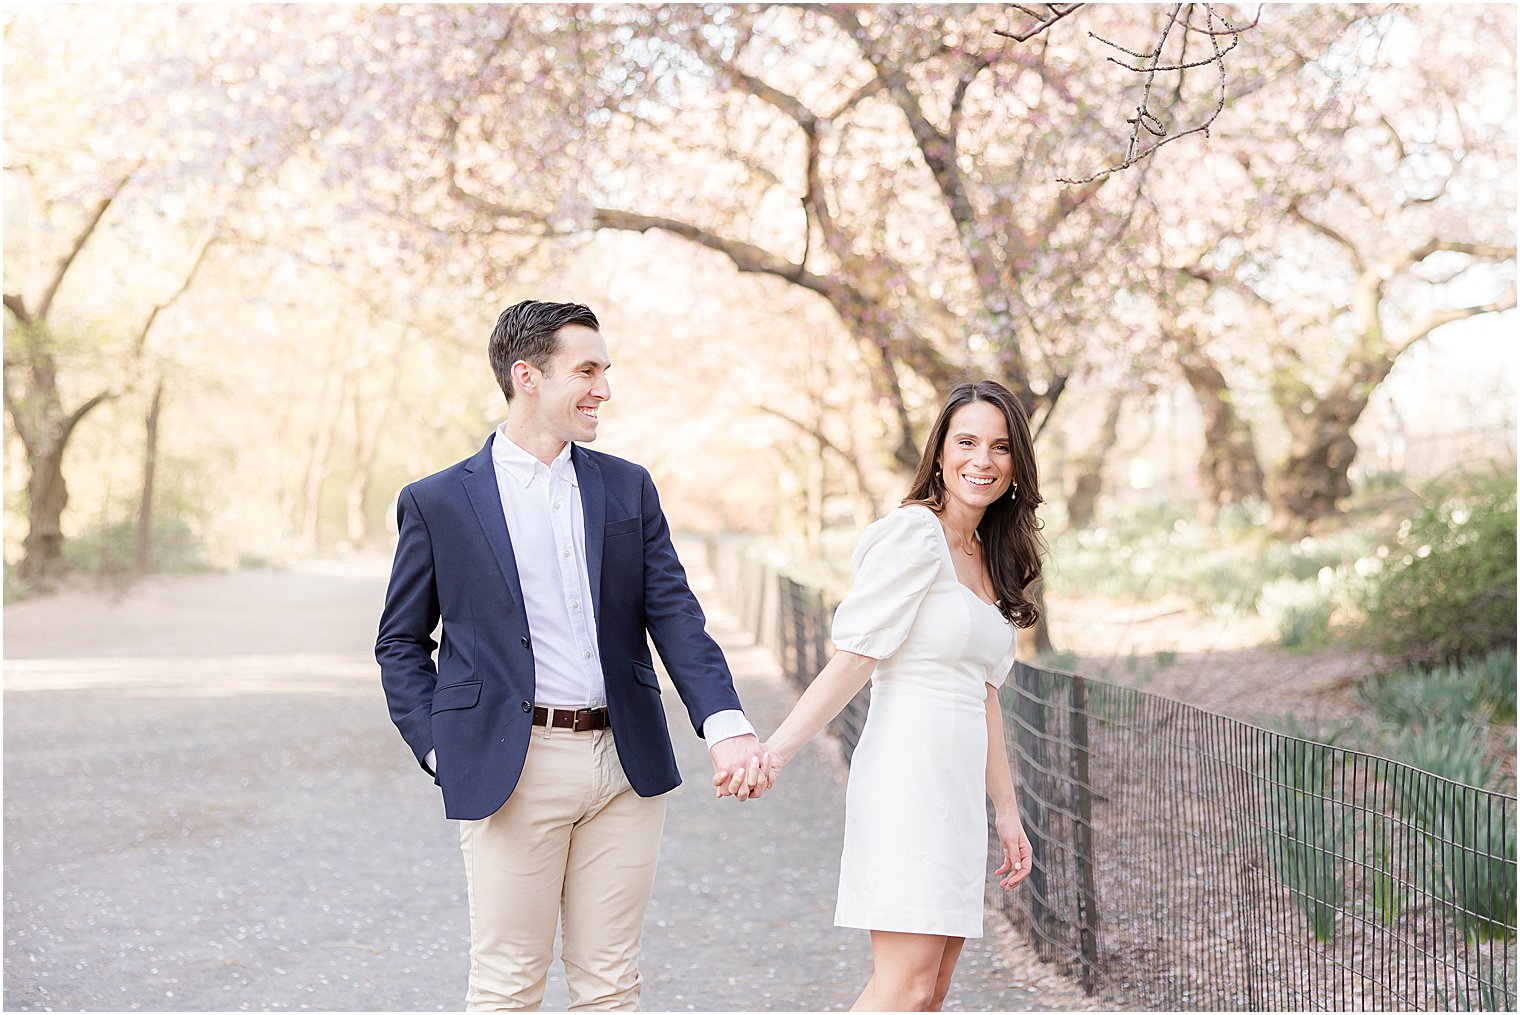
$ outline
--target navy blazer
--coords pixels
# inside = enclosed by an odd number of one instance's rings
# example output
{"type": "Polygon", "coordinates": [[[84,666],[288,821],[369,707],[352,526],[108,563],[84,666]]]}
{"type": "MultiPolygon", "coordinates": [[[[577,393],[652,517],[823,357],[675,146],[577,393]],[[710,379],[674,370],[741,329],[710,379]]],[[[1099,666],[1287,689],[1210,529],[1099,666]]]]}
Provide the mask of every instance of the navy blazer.
{"type": "MultiPolygon", "coordinates": [[[[530,738],[535,679],[532,644],[511,537],[506,524],[491,453],[494,436],[468,460],[404,487],[397,504],[399,538],[375,648],[391,717],[421,765],[431,748],[448,818],[470,820],[491,816],[509,798],[520,777],[530,738]],[[439,642],[432,637],[441,619],[439,642]]],[[[587,565],[612,732],[621,763],[634,790],[642,796],[661,795],[680,784],[646,632],[653,640],[697,731],[712,713],[741,708],[725,658],[705,629],[705,616],[688,586],[648,471],[633,463],[575,445],[572,452],[583,508],[587,565]]]]}

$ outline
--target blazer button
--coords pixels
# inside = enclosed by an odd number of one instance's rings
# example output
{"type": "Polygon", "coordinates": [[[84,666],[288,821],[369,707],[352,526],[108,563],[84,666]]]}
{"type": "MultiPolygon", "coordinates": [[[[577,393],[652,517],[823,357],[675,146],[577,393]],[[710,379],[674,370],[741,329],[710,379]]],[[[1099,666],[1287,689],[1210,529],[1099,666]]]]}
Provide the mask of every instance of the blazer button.
{"type": "Polygon", "coordinates": [[[533,707],[530,701],[522,701],[522,708],[525,713],[531,712],[533,707]]]}
{"type": "Polygon", "coordinates": [[[531,638],[525,636],[520,639],[522,644],[525,649],[531,649],[531,638]]]}

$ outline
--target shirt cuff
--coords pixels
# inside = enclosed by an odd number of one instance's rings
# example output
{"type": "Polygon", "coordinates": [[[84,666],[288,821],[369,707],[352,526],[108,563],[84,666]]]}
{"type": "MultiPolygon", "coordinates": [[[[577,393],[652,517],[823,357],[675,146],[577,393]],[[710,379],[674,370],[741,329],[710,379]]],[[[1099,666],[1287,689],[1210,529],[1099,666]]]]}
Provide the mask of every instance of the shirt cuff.
{"type": "Polygon", "coordinates": [[[710,716],[703,722],[702,736],[710,749],[717,743],[723,740],[746,735],[755,735],[755,729],[745,716],[741,709],[720,710],[710,716]]]}
{"type": "Polygon", "coordinates": [[[429,773],[436,775],[436,749],[430,749],[424,759],[424,764],[429,773]]]}

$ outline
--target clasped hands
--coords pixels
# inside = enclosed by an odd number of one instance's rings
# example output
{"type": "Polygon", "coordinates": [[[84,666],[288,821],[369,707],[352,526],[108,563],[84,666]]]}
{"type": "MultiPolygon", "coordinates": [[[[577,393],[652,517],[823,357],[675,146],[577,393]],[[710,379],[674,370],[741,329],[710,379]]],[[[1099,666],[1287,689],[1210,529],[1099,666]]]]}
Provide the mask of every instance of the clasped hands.
{"type": "Polygon", "coordinates": [[[753,734],[721,740],[711,748],[710,754],[714,769],[713,783],[717,797],[733,796],[742,802],[749,799],[757,799],[774,785],[783,762],[753,734]]]}

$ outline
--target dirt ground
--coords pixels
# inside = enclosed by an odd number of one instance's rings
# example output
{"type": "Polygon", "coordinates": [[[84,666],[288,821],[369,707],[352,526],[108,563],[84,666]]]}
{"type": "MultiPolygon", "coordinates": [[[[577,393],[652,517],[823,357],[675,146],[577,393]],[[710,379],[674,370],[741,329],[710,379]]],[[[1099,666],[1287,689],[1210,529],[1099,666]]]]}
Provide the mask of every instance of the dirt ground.
{"type": "Polygon", "coordinates": [[[1298,718],[1331,721],[1348,719],[1364,713],[1353,694],[1354,681],[1367,673],[1372,663],[1366,651],[1336,644],[1308,653],[1277,648],[1275,630],[1257,616],[1219,618],[1202,615],[1180,603],[1159,602],[1139,605],[1099,599],[1059,599],[1051,601],[1053,635],[1060,648],[1077,654],[1082,675],[1169,697],[1247,722],[1270,725],[1291,710],[1298,718]]]}

